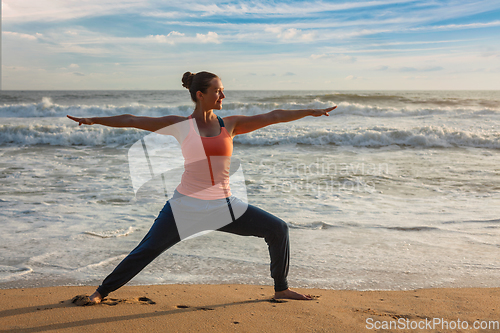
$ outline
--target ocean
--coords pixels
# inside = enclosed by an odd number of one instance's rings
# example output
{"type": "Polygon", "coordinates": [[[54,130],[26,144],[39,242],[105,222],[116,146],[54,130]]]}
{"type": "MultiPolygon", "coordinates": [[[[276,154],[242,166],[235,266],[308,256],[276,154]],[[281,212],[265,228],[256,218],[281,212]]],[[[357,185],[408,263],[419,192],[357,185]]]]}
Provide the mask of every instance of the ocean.
{"type": "MultiPolygon", "coordinates": [[[[294,122],[277,124],[235,138],[234,156],[241,161],[248,202],[274,214],[290,225],[291,255],[289,280],[291,287],[367,290],[379,289],[399,290],[442,287],[500,287],[500,91],[226,91],[223,109],[215,113],[222,117],[236,114],[253,115],[276,109],[322,108],[339,105],[328,117],[308,117],[294,122]]],[[[66,285],[98,285],[139,242],[149,229],[171,192],[162,190],[153,179],[135,193],[129,167],[128,152],[132,146],[150,133],[141,130],[78,125],[65,116],[109,116],[123,114],[158,116],[173,114],[188,116],[194,107],[186,90],[178,91],[0,91],[0,288],[31,287],[66,285]]],[[[183,283],[237,283],[271,285],[267,247],[263,239],[213,232],[184,240],[164,253],[129,283],[135,285],[183,283]]]]}

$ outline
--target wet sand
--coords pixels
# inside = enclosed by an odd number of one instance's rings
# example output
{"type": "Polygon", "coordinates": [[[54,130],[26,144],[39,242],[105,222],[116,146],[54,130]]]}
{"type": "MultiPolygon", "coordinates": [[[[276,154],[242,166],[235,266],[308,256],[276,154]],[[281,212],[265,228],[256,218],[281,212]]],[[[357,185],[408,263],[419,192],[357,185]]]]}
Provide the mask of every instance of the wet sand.
{"type": "Polygon", "coordinates": [[[294,289],[315,296],[313,301],[281,300],[273,301],[273,287],[249,285],[159,285],[155,286],[126,286],[108,296],[102,304],[87,306],[78,306],[72,301],[76,295],[89,295],[94,291],[94,287],[61,287],[13,289],[1,289],[2,301],[0,305],[0,332],[44,332],[48,331],[65,332],[189,332],[344,332],[401,331],[404,324],[404,331],[445,332],[449,331],[486,332],[498,332],[500,328],[492,326],[500,321],[500,288],[473,288],[423,289],[407,291],[358,291],[346,290],[294,289]],[[478,319],[477,325],[489,325],[488,329],[472,329],[478,319]]]}

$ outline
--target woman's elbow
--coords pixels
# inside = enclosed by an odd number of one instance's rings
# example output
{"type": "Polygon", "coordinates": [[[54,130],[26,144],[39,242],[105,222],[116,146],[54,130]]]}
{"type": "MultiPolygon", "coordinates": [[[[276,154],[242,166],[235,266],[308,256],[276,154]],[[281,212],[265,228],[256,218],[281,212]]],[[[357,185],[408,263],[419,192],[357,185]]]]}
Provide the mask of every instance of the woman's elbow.
{"type": "Polygon", "coordinates": [[[278,110],[274,110],[269,113],[269,120],[270,124],[273,124],[282,122],[286,121],[284,111],[280,109],[276,109],[278,110]]]}
{"type": "Polygon", "coordinates": [[[124,127],[139,128],[138,126],[140,126],[140,122],[138,121],[138,117],[135,116],[131,114],[127,114],[123,115],[123,121],[124,127]]]}

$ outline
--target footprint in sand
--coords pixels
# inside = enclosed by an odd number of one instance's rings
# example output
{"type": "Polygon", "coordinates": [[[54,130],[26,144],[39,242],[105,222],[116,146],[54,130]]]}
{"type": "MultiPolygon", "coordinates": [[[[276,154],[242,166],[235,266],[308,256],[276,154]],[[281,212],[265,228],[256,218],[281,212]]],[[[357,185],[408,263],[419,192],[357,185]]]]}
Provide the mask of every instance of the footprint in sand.
{"type": "MultiPolygon", "coordinates": [[[[139,297],[131,299],[126,299],[104,298],[99,304],[109,305],[112,306],[117,305],[122,303],[127,304],[135,304],[152,305],[157,303],[146,297],[139,297]]],[[[77,295],[72,299],[72,303],[79,306],[88,306],[97,305],[97,303],[91,301],[88,295],[77,295]]]]}

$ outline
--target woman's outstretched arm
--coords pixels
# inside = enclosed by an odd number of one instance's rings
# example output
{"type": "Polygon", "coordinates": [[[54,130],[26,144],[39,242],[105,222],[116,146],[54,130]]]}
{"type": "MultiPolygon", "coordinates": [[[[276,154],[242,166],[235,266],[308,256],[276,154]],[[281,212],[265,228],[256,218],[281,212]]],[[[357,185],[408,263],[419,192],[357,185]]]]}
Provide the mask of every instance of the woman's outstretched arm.
{"type": "Polygon", "coordinates": [[[128,114],[106,117],[79,118],[67,115],[67,117],[79,123],[79,125],[92,125],[97,124],[112,127],[126,127],[142,129],[154,132],[183,120],[185,120],[185,117],[177,116],[173,115],[161,117],[150,117],[136,116],[128,114]]]}
{"type": "Polygon", "coordinates": [[[329,116],[329,112],[335,109],[338,106],[334,106],[329,108],[323,109],[286,110],[274,110],[270,112],[253,116],[232,116],[224,118],[224,122],[227,123],[228,130],[232,130],[232,134],[233,136],[250,132],[277,123],[294,121],[308,116],[312,116],[316,117],[326,115],[324,116],[329,116]]]}

